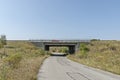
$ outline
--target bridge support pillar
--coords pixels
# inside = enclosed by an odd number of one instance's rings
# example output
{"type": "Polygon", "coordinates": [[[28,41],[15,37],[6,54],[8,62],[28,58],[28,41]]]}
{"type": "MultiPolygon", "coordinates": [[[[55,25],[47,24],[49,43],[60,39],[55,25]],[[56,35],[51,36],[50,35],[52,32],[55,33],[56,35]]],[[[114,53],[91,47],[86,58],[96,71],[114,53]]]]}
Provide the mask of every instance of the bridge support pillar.
{"type": "Polygon", "coordinates": [[[75,52],[79,51],[80,45],[80,43],[77,43],[75,47],[75,52]]]}

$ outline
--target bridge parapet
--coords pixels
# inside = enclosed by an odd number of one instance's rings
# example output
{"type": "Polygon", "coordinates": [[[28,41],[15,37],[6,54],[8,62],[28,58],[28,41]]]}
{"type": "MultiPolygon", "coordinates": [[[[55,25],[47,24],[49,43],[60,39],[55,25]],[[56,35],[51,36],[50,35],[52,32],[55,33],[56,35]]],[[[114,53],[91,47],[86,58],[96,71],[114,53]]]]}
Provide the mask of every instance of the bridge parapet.
{"type": "Polygon", "coordinates": [[[75,43],[82,42],[90,42],[90,40],[28,40],[31,42],[58,42],[62,43],[63,41],[63,43],[68,42],[77,42],[75,43]]]}

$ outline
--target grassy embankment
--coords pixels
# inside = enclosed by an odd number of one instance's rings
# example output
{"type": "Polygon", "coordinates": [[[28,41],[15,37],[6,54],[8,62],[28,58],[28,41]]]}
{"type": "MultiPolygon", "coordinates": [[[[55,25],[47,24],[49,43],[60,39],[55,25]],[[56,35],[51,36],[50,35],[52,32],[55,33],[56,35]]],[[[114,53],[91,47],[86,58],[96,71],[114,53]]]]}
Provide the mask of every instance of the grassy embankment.
{"type": "Polygon", "coordinates": [[[69,55],[68,58],[70,59],[86,65],[90,66],[104,70],[114,73],[115,73],[120,75],[120,41],[92,41],[91,43],[86,45],[87,44],[82,44],[80,50],[80,52],[77,52],[77,53],[73,55],[69,55]]]}
{"type": "Polygon", "coordinates": [[[4,55],[4,50],[2,47],[0,50],[0,80],[36,80],[37,78],[37,74],[41,64],[42,64],[43,60],[49,55],[45,55],[48,54],[48,53],[39,48],[35,47],[35,46],[28,42],[23,42],[17,41],[19,42],[8,42],[6,47],[5,49],[5,53],[4,55]]]}

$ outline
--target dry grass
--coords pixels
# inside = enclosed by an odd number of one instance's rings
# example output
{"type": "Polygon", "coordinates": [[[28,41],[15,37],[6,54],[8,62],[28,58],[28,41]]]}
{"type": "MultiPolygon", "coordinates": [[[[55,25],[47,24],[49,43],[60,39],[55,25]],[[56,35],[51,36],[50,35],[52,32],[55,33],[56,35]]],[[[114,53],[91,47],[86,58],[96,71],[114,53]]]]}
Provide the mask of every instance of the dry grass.
{"type": "Polygon", "coordinates": [[[79,52],[74,55],[69,55],[68,57],[73,60],[83,64],[97,68],[111,72],[118,74],[120,74],[120,41],[92,41],[91,43],[86,46],[89,50],[89,52],[87,52],[87,57],[83,58],[85,57],[81,58],[79,56],[80,52],[79,52]]]}
{"type": "Polygon", "coordinates": [[[19,68],[15,69],[11,69],[7,74],[7,79],[10,80],[37,80],[37,77],[36,76],[40,67],[41,64],[45,58],[46,57],[36,57],[38,58],[25,59],[21,61],[19,68]]]}
{"type": "MultiPolygon", "coordinates": [[[[5,50],[5,54],[2,53],[4,53],[4,49],[0,49],[0,53],[1,51],[0,55],[2,56],[0,59],[0,80],[36,80],[37,78],[37,74],[41,64],[43,61],[48,55],[44,55],[47,54],[46,52],[41,49],[36,47],[32,44],[28,42],[22,42],[18,41],[16,42],[8,42],[7,48],[5,50]],[[11,59],[10,56],[14,54],[19,54],[23,57],[22,58],[18,66],[19,67],[12,68],[8,62],[6,62],[6,59],[11,59]]],[[[13,59],[10,61],[14,61],[14,59],[16,59],[17,58],[12,57],[13,59]]]]}

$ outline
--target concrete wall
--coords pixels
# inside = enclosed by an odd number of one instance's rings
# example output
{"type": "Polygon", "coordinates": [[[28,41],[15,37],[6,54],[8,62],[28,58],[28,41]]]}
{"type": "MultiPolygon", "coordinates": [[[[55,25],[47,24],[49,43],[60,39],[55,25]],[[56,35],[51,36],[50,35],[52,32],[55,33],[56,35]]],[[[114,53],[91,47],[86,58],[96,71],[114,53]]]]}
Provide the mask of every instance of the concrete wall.
{"type": "Polygon", "coordinates": [[[65,46],[69,48],[69,52],[72,53],[76,53],[74,52],[79,51],[80,43],[85,42],[83,43],[88,43],[91,41],[89,40],[30,40],[30,42],[41,48],[45,50],[49,50],[49,47],[54,46],[65,46]]]}
{"type": "Polygon", "coordinates": [[[64,46],[69,48],[69,53],[74,53],[79,50],[80,44],[81,43],[48,43],[44,42],[46,43],[40,42],[31,42],[38,47],[39,47],[47,51],[49,51],[49,47],[55,46],[59,46],[64,47],[64,46]]]}

